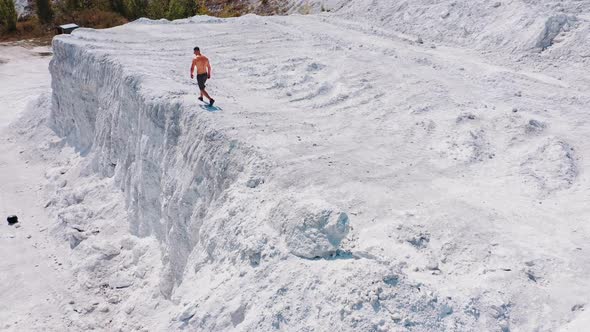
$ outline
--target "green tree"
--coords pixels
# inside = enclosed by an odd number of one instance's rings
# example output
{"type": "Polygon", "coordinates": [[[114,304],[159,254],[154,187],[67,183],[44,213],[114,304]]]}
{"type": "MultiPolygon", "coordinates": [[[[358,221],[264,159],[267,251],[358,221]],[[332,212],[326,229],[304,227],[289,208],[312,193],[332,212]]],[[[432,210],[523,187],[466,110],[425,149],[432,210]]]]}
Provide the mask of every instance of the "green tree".
{"type": "Polygon", "coordinates": [[[210,13],[208,8],[206,5],[205,0],[196,0],[196,6],[197,6],[196,10],[196,14],[199,15],[210,15],[210,13]]]}
{"type": "Polygon", "coordinates": [[[81,4],[80,0],[65,0],[65,6],[68,11],[75,11],[81,8],[82,7],[81,4]]]}
{"type": "Polygon", "coordinates": [[[147,12],[148,17],[152,19],[159,19],[167,17],[168,10],[169,6],[169,0],[150,0],[148,5],[147,12]]]}
{"type": "Polygon", "coordinates": [[[46,24],[51,23],[53,19],[54,14],[52,9],[50,0],[36,0],[36,10],[37,16],[39,19],[41,23],[46,24]]]}
{"type": "Polygon", "coordinates": [[[126,15],[126,11],[125,4],[124,0],[110,0],[110,6],[112,10],[120,14],[120,15],[124,16],[126,15]]]}
{"type": "Polygon", "coordinates": [[[189,17],[194,15],[195,11],[194,4],[192,0],[170,0],[167,16],[168,19],[171,20],[179,19],[189,17]]]}
{"type": "MultiPolygon", "coordinates": [[[[124,0],[125,10],[126,14],[125,16],[129,19],[136,19],[141,17],[146,16],[147,0],[124,0]]],[[[156,0],[154,1],[158,1],[160,0],[156,0]]]]}
{"type": "Polygon", "coordinates": [[[6,31],[16,31],[17,14],[15,6],[14,0],[0,0],[0,24],[5,26],[6,31]]]}

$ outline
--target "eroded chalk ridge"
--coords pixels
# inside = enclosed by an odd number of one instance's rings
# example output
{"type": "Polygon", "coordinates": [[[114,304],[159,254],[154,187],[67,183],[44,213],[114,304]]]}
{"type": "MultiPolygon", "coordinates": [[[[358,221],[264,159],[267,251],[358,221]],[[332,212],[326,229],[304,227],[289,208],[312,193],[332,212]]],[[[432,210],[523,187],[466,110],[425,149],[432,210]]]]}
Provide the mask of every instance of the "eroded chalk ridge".
{"type": "Polygon", "coordinates": [[[254,190],[251,182],[259,182],[268,166],[251,148],[213,128],[205,118],[196,112],[186,112],[183,100],[162,100],[144,93],[141,87],[141,77],[126,74],[124,68],[109,56],[57,38],[54,43],[55,56],[50,65],[53,92],[50,127],[85,157],[86,165],[83,175],[97,174],[103,177],[112,177],[124,193],[131,233],[140,237],[154,236],[162,243],[164,262],[168,269],[163,275],[162,292],[169,297],[173,287],[181,281],[187,258],[197,242],[207,239],[200,234],[204,221],[216,219],[212,216],[222,210],[227,199],[241,200],[246,193],[244,188],[254,190]]]}

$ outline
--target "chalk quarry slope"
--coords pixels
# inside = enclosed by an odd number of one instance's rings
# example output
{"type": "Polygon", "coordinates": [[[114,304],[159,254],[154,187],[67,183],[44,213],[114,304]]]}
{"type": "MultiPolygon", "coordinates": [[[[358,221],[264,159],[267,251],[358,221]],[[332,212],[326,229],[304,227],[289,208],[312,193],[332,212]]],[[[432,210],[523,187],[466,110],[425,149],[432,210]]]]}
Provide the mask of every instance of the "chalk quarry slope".
{"type": "Polygon", "coordinates": [[[330,11],[341,17],[357,21],[365,20],[370,24],[365,28],[384,34],[393,33],[403,33],[412,38],[420,38],[427,41],[490,51],[501,51],[516,57],[534,57],[537,52],[549,49],[551,45],[563,43],[564,47],[551,48],[543,57],[570,58],[575,62],[584,61],[579,57],[588,55],[587,42],[588,26],[587,22],[590,12],[590,2],[578,0],[547,0],[533,1],[529,0],[499,1],[478,0],[470,1],[440,0],[359,0],[352,1],[332,0],[302,1],[292,0],[294,12],[306,9],[313,12],[330,11]],[[386,30],[377,31],[381,28],[386,30]]]}
{"type": "MultiPolygon", "coordinates": [[[[425,42],[375,26],[373,22],[336,15],[260,17],[247,15],[233,20],[199,17],[171,22],[142,20],[116,28],[99,31],[84,29],[54,39],[50,127],[80,155],[53,174],[57,184],[68,175],[68,185],[58,185],[52,206],[63,229],[80,228],[69,237],[74,255],[95,257],[95,263],[80,264],[78,276],[89,291],[104,295],[112,305],[108,314],[93,311],[81,314],[98,329],[293,331],[442,331],[557,330],[588,319],[585,309],[590,293],[589,227],[588,127],[589,79],[579,68],[589,68],[580,52],[576,58],[542,57],[549,52],[565,51],[567,40],[533,56],[525,47],[516,60],[492,49],[485,53],[471,49],[425,42]],[[212,110],[196,101],[197,87],[188,76],[193,47],[198,45],[213,63],[213,76],[207,87],[220,106],[212,110]],[[90,233],[108,221],[128,224],[130,235],[90,233]],[[91,201],[114,201],[120,196],[124,203],[107,208],[91,201]],[[101,192],[117,188],[110,200],[101,192]]],[[[587,49],[587,20],[581,17],[569,37],[586,41],[578,50],[587,49]]]]}

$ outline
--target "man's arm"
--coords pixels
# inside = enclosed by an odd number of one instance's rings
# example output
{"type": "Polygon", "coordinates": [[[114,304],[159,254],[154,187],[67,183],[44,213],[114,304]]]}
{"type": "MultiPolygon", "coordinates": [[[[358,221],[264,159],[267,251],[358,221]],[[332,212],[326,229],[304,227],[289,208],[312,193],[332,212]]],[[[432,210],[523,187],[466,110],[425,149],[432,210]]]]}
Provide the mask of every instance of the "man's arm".
{"type": "Polygon", "coordinates": [[[211,70],[212,72],[211,66],[209,60],[207,60],[208,75],[208,79],[212,78],[211,77],[211,70]]]}
{"type": "Polygon", "coordinates": [[[193,59],[191,63],[190,72],[190,76],[192,80],[194,77],[194,71],[195,63],[196,59],[193,59]]]}

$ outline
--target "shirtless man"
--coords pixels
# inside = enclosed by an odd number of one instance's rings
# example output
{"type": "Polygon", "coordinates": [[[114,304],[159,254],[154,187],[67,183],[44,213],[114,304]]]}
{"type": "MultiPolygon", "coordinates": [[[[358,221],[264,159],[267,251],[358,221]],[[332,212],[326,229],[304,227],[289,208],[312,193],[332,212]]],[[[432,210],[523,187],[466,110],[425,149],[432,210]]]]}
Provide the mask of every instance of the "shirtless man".
{"type": "Polygon", "coordinates": [[[205,90],[205,84],[206,80],[211,78],[211,67],[209,61],[207,57],[201,54],[199,47],[195,47],[194,50],[195,57],[192,62],[190,70],[190,75],[192,80],[194,77],[194,68],[197,67],[197,80],[200,91],[200,95],[199,100],[203,102],[203,95],[209,99],[209,105],[213,107],[215,100],[209,96],[209,95],[205,90]]]}

